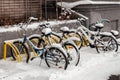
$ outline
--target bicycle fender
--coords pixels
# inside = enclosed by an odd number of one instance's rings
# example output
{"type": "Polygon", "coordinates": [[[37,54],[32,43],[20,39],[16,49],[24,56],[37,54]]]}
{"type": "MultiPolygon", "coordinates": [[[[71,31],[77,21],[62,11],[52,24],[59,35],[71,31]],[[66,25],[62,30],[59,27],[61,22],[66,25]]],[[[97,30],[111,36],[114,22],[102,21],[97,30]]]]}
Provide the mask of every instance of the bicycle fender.
{"type": "Polygon", "coordinates": [[[113,35],[111,32],[103,32],[99,34],[102,36],[110,36],[114,38],[115,39],[117,38],[114,36],[113,35]]]}
{"type": "Polygon", "coordinates": [[[68,45],[71,44],[77,48],[78,50],[78,48],[74,41],[67,41],[63,43],[63,45],[67,45],[68,43],[68,45]]]}
{"type": "Polygon", "coordinates": [[[70,38],[63,40],[63,43],[71,41],[80,41],[80,39],[76,37],[70,37],[70,38]]]}
{"type": "Polygon", "coordinates": [[[51,44],[51,46],[47,46],[47,48],[54,47],[60,49],[65,55],[66,57],[67,55],[66,49],[65,51],[61,44],[51,44]]]}

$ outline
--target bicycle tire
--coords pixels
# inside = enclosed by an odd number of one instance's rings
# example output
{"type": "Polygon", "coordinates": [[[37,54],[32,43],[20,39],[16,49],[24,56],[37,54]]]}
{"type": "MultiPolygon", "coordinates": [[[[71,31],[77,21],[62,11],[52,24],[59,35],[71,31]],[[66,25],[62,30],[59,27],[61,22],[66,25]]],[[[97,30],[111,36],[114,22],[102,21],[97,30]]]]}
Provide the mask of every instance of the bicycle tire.
{"type": "MultiPolygon", "coordinates": [[[[67,54],[67,58],[69,62],[69,63],[73,65],[73,63],[76,67],[77,66],[80,60],[80,54],[78,50],[77,46],[75,46],[76,44],[73,45],[73,44],[68,41],[69,42],[66,42],[62,43],[64,49],[66,50],[67,54]],[[69,50],[68,48],[69,46],[69,50]]],[[[58,43],[57,41],[56,43],[58,43]]],[[[73,42],[74,42],[74,41],[73,40],[73,42]]],[[[50,41],[50,43],[51,43],[51,42],[50,41]]]]}
{"type": "MultiPolygon", "coordinates": [[[[26,63],[28,63],[30,58],[30,55],[26,46],[20,41],[16,41],[12,43],[17,47],[20,52],[20,56],[21,55],[25,54],[26,56],[26,63]]],[[[13,50],[12,49],[11,47],[10,49],[11,53],[11,57],[12,56],[15,61],[16,59],[16,57],[13,50]]]]}
{"type": "MultiPolygon", "coordinates": [[[[80,56],[77,46],[75,46],[76,44],[73,45],[71,42],[67,41],[67,42],[62,43],[64,49],[66,50],[67,54],[67,58],[70,64],[74,64],[76,67],[78,65],[80,58],[80,56]],[[68,49],[67,50],[68,47],[72,47],[68,49]],[[72,49],[72,50],[71,51],[71,49],[72,49]],[[73,53],[74,53],[74,54],[73,55],[73,53]]],[[[56,43],[58,43],[57,41],[56,43]]],[[[76,36],[76,33],[75,34],[76,36]]],[[[72,36],[71,35],[71,37],[72,37],[72,36]]],[[[74,42],[74,41],[73,40],[73,42],[74,42]]]]}
{"type": "Polygon", "coordinates": [[[63,44],[65,49],[67,53],[67,58],[70,64],[77,66],[80,60],[80,54],[76,46],[70,43],[66,43],[64,44],[63,44]]]}
{"type": "Polygon", "coordinates": [[[45,52],[45,61],[48,67],[55,67],[56,68],[59,69],[59,68],[61,69],[61,68],[66,70],[68,65],[68,61],[63,51],[56,47],[51,47],[48,50],[46,50],[46,52],[45,52]],[[55,53],[55,50],[57,50],[57,52],[55,53]],[[60,63],[58,64],[58,63],[60,63]],[[60,64],[60,65],[59,65],[60,64]]]}
{"type": "Polygon", "coordinates": [[[113,51],[117,52],[118,50],[118,45],[116,40],[111,36],[101,36],[100,40],[103,41],[104,41],[104,44],[107,39],[108,41],[109,39],[108,45],[109,43],[109,46],[105,48],[104,46],[102,48],[101,46],[102,45],[101,43],[97,41],[95,42],[96,46],[96,49],[98,53],[101,53],[102,51],[106,52],[109,51],[113,51]],[[100,46],[99,45],[100,43],[100,46]],[[100,50],[100,48],[101,48],[101,49],[100,50]]]}

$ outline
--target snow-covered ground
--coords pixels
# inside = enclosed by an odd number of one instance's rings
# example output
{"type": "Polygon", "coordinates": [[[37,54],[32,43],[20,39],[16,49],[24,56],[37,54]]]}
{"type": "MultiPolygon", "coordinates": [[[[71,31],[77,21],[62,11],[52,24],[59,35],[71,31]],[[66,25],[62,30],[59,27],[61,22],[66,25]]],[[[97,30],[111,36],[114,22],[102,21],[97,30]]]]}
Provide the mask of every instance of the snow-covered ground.
{"type": "MultiPolygon", "coordinates": [[[[40,64],[40,60],[41,59],[37,58],[29,63],[28,64],[24,62],[19,63],[15,61],[11,61],[10,58],[6,61],[2,60],[0,60],[0,80],[108,80],[110,75],[113,74],[120,74],[120,55],[118,54],[119,55],[114,54],[113,52],[109,53],[104,53],[98,54],[95,49],[92,49],[88,47],[87,47],[80,49],[81,59],[81,60],[78,66],[77,67],[73,66],[72,65],[67,68],[67,70],[56,69],[52,68],[48,68],[44,61],[43,61],[41,65],[40,64]]],[[[119,53],[119,51],[117,52],[119,53]]]]}

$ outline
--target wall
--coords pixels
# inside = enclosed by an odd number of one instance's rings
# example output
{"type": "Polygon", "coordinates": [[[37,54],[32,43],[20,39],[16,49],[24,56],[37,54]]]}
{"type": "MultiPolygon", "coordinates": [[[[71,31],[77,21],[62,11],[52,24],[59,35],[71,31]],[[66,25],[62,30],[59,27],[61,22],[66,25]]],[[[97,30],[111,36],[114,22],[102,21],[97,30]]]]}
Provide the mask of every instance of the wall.
{"type": "Polygon", "coordinates": [[[0,25],[6,24],[5,25],[13,24],[17,23],[26,19],[30,16],[33,16],[38,17],[42,16],[41,13],[41,7],[42,1],[40,0],[0,0],[0,25]]]}
{"type": "Polygon", "coordinates": [[[103,19],[108,19],[112,21],[109,23],[105,23],[105,26],[104,31],[110,31],[112,29],[120,31],[120,25],[119,27],[120,23],[120,14],[119,16],[120,10],[120,5],[113,4],[109,5],[111,4],[106,5],[104,4],[98,5],[92,4],[94,5],[85,5],[75,6],[77,7],[73,8],[74,10],[87,16],[88,18],[89,16],[89,23],[92,24],[90,23],[95,23],[95,22],[100,20],[103,19]]]}

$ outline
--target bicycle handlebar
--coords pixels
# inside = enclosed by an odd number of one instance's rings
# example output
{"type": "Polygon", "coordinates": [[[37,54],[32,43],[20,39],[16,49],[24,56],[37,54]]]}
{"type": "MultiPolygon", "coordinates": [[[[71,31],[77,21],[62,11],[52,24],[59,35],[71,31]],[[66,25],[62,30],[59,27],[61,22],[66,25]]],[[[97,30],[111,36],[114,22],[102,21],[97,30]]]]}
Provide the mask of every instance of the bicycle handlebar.
{"type": "Polygon", "coordinates": [[[83,18],[78,18],[77,21],[78,21],[81,26],[82,24],[82,22],[87,21],[83,18]]]}
{"type": "Polygon", "coordinates": [[[77,20],[81,22],[81,21],[85,21],[85,19],[83,18],[78,18],[77,20]]]}
{"type": "Polygon", "coordinates": [[[38,18],[33,17],[29,17],[30,22],[31,21],[34,20],[38,20],[38,18]]]}
{"type": "MultiPolygon", "coordinates": [[[[29,23],[33,20],[38,20],[38,18],[33,17],[29,17],[29,20],[25,23],[26,25],[25,29],[27,27],[29,23]]],[[[20,23],[20,28],[23,28],[23,25],[25,24],[20,23]]]]}
{"type": "Polygon", "coordinates": [[[95,29],[93,30],[95,31],[99,30],[94,26],[100,25],[104,26],[104,24],[105,22],[110,23],[110,20],[106,19],[102,19],[100,20],[95,23],[93,23],[89,25],[89,29],[91,28],[95,29]]]}
{"type": "Polygon", "coordinates": [[[41,27],[48,28],[48,25],[50,25],[50,23],[46,23],[38,25],[41,27]]]}
{"type": "Polygon", "coordinates": [[[25,25],[22,23],[20,23],[20,28],[24,30],[26,35],[26,28],[31,21],[34,20],[38,20],[38,18],[33,17],[29,17],[29,19],[25,24],[26,25],[23,29],[23,25],[25,25]]]}
{"type": "Polygon", "coordinates": [[[110,20],[108,19],[102,19],[96,23],[101,23],[108,22],[109,24],[110,20]]]}

